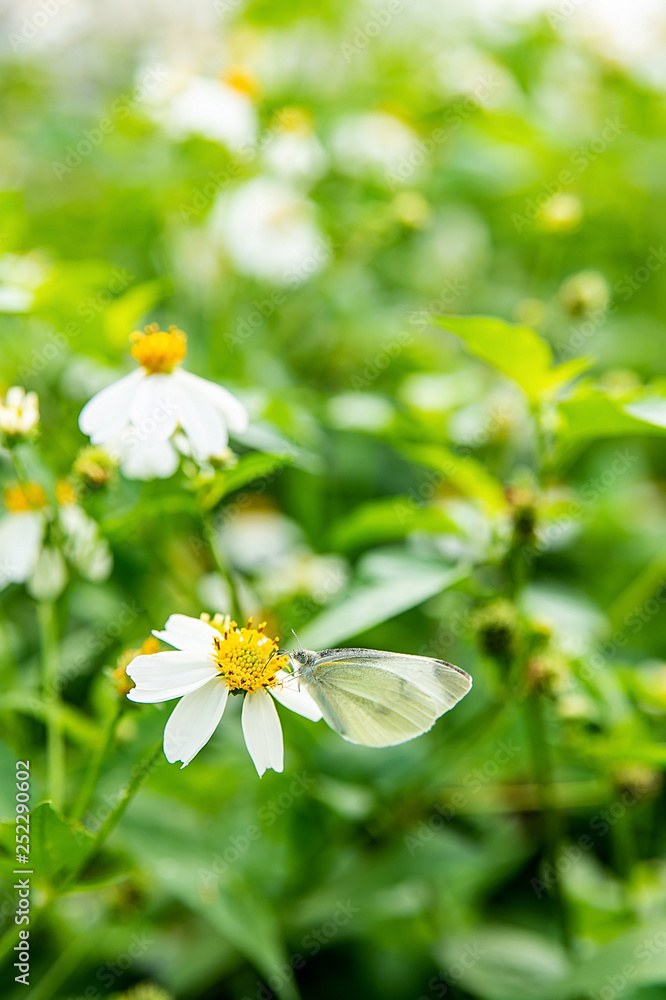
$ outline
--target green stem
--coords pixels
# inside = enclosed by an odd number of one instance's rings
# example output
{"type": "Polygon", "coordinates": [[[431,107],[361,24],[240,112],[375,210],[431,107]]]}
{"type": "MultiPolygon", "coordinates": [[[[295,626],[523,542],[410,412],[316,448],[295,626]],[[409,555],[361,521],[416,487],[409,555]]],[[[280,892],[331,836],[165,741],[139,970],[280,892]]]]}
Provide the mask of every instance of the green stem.
{"type": "Polygon", "coordinates": [[[532,753],[535,789],[539,804],[542,840],[544,847],[544,854],[554,874],[551,889],[563,942],[567,949],[571,949],[571,933],[569,917],[557,869],[559,830],[559,821],[553,804],[553,782],[551,756],[545,730],[545,720],[541,695],[535,692],[524,702],[527,729],[532,753]]]}
{"type": "Polygon", "coordinates": [[[104,739],[97,752],[93,758],[80,788],[74,807],[72,815],[74,819],[80,819],[87,809],[93,796],[105,762],[111,749],[116,731],[126,707],[124,701],[119,699],[114,712],[108,723],[104,739]]]}
{"type": "Polygon", "coordinates": [[[50,1000],[57,995],[60,987],[77,968],[97,944],[104,934],[104,927],[96,926],[91,929],[84,929],[72,939],[66,947],[59,953],[57,958],[31,991],[31,1000],[50,1000]]]}
{"type": "Polygon", "coordinates": [[[37,603],[37,613],[41,644],[42,680],[45,701],[50,707],[46,717],[47,739],[47,767],[49,795],[56,810],[62,810],[65,784],[65,751],[60,714],[58,640],[55,607],[53,602],[46,601],[37,603]]]}
{"type": "Polygon", "coordinates": [[[76,872],[67,879],[67,884],[99,853],[107,839],[124,814],[127,808],[145,780],[153,770],[155,762],[163,753],[162,739],[156,747],[134,770],[134,775],[121,795],[118,802],[98,831],[90,848],[86,851],[76,872]]]}
{"type": "Polygon", "coordinates": [[[231,613],[233,618],[240,623],[243,617],[243,612],[238,589],[235,579],[225,560],[220,555],[215,540],[215,532],[209,516],[204,515],[204,532],[214,566],[227,583],[231,602],[231,613]]]}

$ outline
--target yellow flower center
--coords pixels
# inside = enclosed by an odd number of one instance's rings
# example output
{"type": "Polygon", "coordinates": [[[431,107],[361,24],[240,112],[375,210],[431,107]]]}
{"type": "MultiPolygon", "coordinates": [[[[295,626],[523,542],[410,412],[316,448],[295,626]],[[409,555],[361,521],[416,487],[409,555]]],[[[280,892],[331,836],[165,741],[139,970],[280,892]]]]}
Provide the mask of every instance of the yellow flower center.
{"type": "Polygon", "coordinates": [[[139,655],[150,655],[159,651],[160,645],[159,640],[153,636],[149,636],[142,644],[140,649],[125,649],[117,661],[117,665],[112,673],[112,677],[115,682],[117,693],[123,697],[136,686],[126,672],[126,668],[133,659],[139,655]]]}
{"type": "Polygon", "coordinates": [[[4,491],[4,496],[5,504],[8,510],[16,513],[42,509],[47,505],[48,501],[47,497],[43,489],[38,483],[32,482],[28,482],[22,485],[18,484],[10,487],[6,487],[4,491]]]}
{"type": "Polygon", "coordinates": [[[132,343],[131,354],[149,374],[162,373],[171,373],[176,366],[185,358],[187,349],[187,339],[185,333],[173,325],[166,331],[160,331],[159,324],[155,323],[145,327],[145,332],[135,331],[129,339],[132,343]]]}
{"type": "Polygon", "coordinates": [[[312,117],[305,111],[299,107],[289,106],[280,110],[275,116],[275,121],[276,125],[281,125],[284,131],[301,134],[309,134],[312,130],[312,117]]]}
{"type": "Polygon", "coordinates": [[[238,66],[233,66],[224,74],[223,81],[234,89],[246,95],[254,100],[258,96],[259,90],[258,84],[254,77],[238,66]]]}
{"type": "Polygon", "coordinates": [[[77,503],[78,499],[76,491],[72,483],[65,479],[61,479],[56,482],[55,493],[56,499],[59,504],[64,506],[69,505],[73,505],[77,503]]]}
{"type": "Polygon", "coordinates": [[[225,627],[221,626],[219,637],[214,637],[213,641],[218,669],[233,692],[239,691],[254,692],[260,689],[273,686],[276,682],[276,673],[287,666],[287,659],[283,656],[271,656],[279,645],[277,638],[271,639],[264,634],[265,622],[253,628],[253,619],[249,618],[247,626],[239,628],[236,622],[232,621],[225,627]]]}

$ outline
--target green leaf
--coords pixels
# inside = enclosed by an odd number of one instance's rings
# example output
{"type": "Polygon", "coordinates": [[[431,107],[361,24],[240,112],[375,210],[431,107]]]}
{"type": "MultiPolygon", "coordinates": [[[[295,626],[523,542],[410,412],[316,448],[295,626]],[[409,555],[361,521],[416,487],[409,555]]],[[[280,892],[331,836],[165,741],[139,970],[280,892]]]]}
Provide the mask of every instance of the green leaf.
{"type": "Polygon", "coordinates": [[[536,1000],[541,997],[555,998],[566,995],[559,990],[570,968],[562,948],[534,931],[502,926],[482,927],[471,939],[448,938],[438,951],[443,963],[443,972],[468,993],[486,1000],[536,1000]]]}
{"type": "Polygon", "coordinates": [[[559,366],[553,366],[552,352],[548,343],[529,327],[509,323],[493,317],[477,316],[434,316],[433,321],[461,339],[473,354],[516,382],[524,391],[531,401],[537,401],[572,379],[591,364],[588,358],[575,358],[559,366]]]}
{"type": "Polygon", "coordinates": [[[624,411],[634,417],[642,421],[652,424],[657,427],[666,429],[666,398],[653,396],[638,400],[624,407],[624,411]]]}
{"type": "Polygon", "coordinates": [[[212,510],[224,497],[254,481],[260,479],[270,480],[280,471],[292,462],[292,457],[288,455],[279,455],[260,453],[251,453],[241,457],[234,467],[218,473],[213,482],[202,488],[202,505],[204,510],[212,510]]]}
{"type": "Polygon", "coordinates": [[[493,513],[506,508],[506,499],[501,484],[485,470],[483,466],[473,458],[465,456],[459,456],[443,446],[427,444],[428,445],[406,445],[400,449],[404,455],[412,461],[436,471],[441,474],[444,479],[450,481],[462,494],[479,501],[493,513]]]}
{"type": "Polygon", "coordinates": [[[126,348],[129,335],[140,325],[141,321],[154,306],[164,298],[168,291],[169,285],[165,279],[156,279],[132,287],[116,298],[107,308],[104,315],[104,320],[109,342],[120,349],[126,348]]]}
{"type": "Polygon", "coordinates": [[[468,575],[469,569],[450,569],[440,564],[405,558],[401,571],[369,583],[356,583],[340,602],[333,607],[324,610],[298,633],[305,648],[320,649],[333,647],[337,643],[347,640],[421,603],[456,583],[468,575]]]}
{"type": "Polygon", "coordinates": [[[609,397],[603,391],[589,388],[584,390],[573,398],[561,402],[558,407],[562,420],[560,435],[561,440],[567,443],[590,439],[617,436],[650,435],[658,435],[666,432],[666,427],[638,415],[641,411],[637,403],[628,408],[620,402],[609,397]]]}
{"type": "Polygon", "coordinates": [[[265,980],[275,977],[273,989],[280,1000],[299,1000],[299,993],[287,950],[281,937],[278,917],[266,896],[236,867],[216,877],[211,867],[221,847],[212,840],[204,844],[192,826],[192,814],[184,808],[173,826],[165,825],[156,809],[151,817],[144,803],[144,814],[126,822],[124,833],[132,845],[132,853],[142,871],[147,871],[170,894],[212,927],[252,964],[265,980]],[[183,850],[183,829],[190,832],[189,849],[183,850]],[[202,880],[202,871],[207,877],[202,880]]]}
{"type": "Polygon", "coordinates": [[[614,991],[617,995],[627,987],[636,988],[653,984],[662,984],[666,978],[666,950],[663,945],[666,940],[666,922],[663,918],[653,923],[635,927],[615,937],[588,959],[580,962],[565,980],[562,992],[557,995],[572,1000],[580,996],[596,995],[605,987],[616,985],[614,991]]]}
{"type": "Polygon", "coordinates": [[[419,506],[411,496],[396,496],[371,502],[361,505],[333,526],[331,537],[331,546],[347,551],[358,547],[401,539],[416,530],[445,533],[458,530],[455,525],[442,510],[434,507],[419,506]]]}
{"type": "MultiPolygon", "coordinates": [[[[92,846],[94,838],[79,822],[64,819],[54,810],[50,802],[41,802],[30,812],[30,864],[25,866],[34,872],[33,881],[47,885],[52,885],[57,881],[61,881],[78,868],[85,853],[92,846]]],[[[16,823],[4,823],[0,828],[0,844],[9,854],[11,860],[16,852],[15,843],[16,823]]]]}
{"type": "Polygon", "coordinates": [[[88,716],[72,705],[64,703],[56,704],[44,701],[39,695],[30,692],[20,691],[14,691],[4,694],[0,703],[0,711],[12,711],[38,719],[42,722],[46,722],[50,717],[58,720],[65,733],[76,743],[87,746],[96,742],[99,737],[98,727],[88,716]]]}

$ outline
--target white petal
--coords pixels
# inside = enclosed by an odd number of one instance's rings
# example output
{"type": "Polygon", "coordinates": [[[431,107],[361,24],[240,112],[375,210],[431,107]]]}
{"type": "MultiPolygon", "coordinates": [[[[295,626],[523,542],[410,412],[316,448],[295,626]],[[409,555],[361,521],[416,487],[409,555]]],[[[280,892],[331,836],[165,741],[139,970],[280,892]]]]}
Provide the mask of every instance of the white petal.
{"type": "Polygon", "coordinates": [[[242,710],[242,727],[246,746],[260,777],[269,768],[279,772],[283,771],[283,742],[281,726],[273,700],[263,689],[245,695],[242,710]]]}
{"type": "Polygon", "coordinates": [[[175,374],[180,382],[208,401],[213,406],[221,412],[227,425],[231,431],[242,433],[247,429],[249,420],[246,408],[230,391],[219,385],[194,374],[183,370],[178,370],[175,374]]]}
{"type": "Polygon", "coordinates": [[[202,460],[221,454],[227,446],[228,437],[225,423],[219,413],[198,391],[187,385],[178,384],[178,421],[190,444],[195,458],[202,460]]]}
{"type": "Polygon", "coordinates": [[[119,451],[122,472],[125,478],[145,481],[157,478],[162,479],[171,477],[178,468],[180,458],[178,453],[170,441],[146,443],[138,440],[136,430],[130,426],[127,435],[122,436],[119,451]]]}
{"type": "Polygon", "coordinates": [[[46,522],[41,514],[34,512],[7,513],[0,521],[0,588],[11,582],[21,583],[26,581],[33,571],[37,563],[41,549],[46,522]]]}
{"type": "Polygon", "coordinates": [[[208,681],[219,676],[212,658],[191,652],[180,652],[169,651],[137,656],[127,667],[126,672],[137,686],[128,693],[128,699],[136,702],[149,703],[161,702],[182,696],[198,689],[208,681]]]}
{"type": "Polygon", "coordinates": [[[269,689],[272,696],[282,705],[292,711],[313,721],[318,721],[323,717],[321,710],[309,694],[303,689],[299,690],[297,682],[293,675],[283,671],[279,671],[276,676],[282,682],[269,689]]]}
{"type": "Polygon", "coordinates": [[[145,377],[144,369],[138,369],[125,376],[118,381],[103,389],[91,398],[84,406],[79,417],[79,426],[82,432],[90,437],[93,444],[103,444],[119,432],[127,423],[135,390],[145,377]]]}
{"type": "Polygon", "coordinates": [[[180,614],[172,614],[166,622],[164,631],[153,630],[153,635],[178,649],[198,653],[212,653],[212,643],[214,638],[220,636],[219,631],[203,620],[180,614]]]}
{"type": "Polygon", "coordinates": [[[144,379],[135,393],[129,415],[139,441],[143,443],[165,442],[172,435],[176,428],[179,397],[178,386],[171,374],[151,374],[144,379]]]}
{"type": "Polygon", "coordinates": [[[184,696],[176,706],[167,723],[164,734],[164,750],[167,760],[171,763],[182,760],[182,767],[186,766],[210,739],[222,717],[230,690],[219,675],[197,690],[184,696]]]}

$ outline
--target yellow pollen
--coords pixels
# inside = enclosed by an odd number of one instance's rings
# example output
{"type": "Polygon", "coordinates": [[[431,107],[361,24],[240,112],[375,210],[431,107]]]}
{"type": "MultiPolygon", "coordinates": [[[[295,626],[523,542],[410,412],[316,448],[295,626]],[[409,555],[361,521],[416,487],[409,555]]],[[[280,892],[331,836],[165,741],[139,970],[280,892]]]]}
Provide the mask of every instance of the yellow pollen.
{"type": "Polygon", "coordinates": [[[170,326],[168,331],[161,331],[157,322],[145,327],[145,332],[135,331],[129,339],[132,343],[131,354],[149,374],[162,373],[170,373],[186,357],[187,341],[186,334],[175,326],[170,326]]]}
{"type": "Polygon", "coordinates": [[[270,656],[279,646],[277,638],[271,639],[264,634],[265,622],[255,627],[251,617],[246,627],[239,628],[236,622],[232,621],[220,631],[220,636],[213,639],[218,669],[232,691],[254,692],[260,689],[275,686],[277,672],[287,666],[288,660],[283,656],[270,656]]]}
{"type": "Polygon", "coordinates": [[[40,485],[34,482],[28,482],[22,485],[18,484],[10,487],[6,487],[4,493],[5,504],[8,510],[16,513],[42,509],[47,505],[48,501],[46,494],[40,485]]]}

